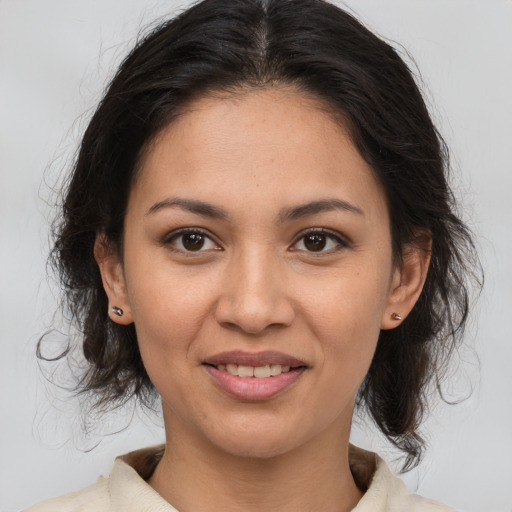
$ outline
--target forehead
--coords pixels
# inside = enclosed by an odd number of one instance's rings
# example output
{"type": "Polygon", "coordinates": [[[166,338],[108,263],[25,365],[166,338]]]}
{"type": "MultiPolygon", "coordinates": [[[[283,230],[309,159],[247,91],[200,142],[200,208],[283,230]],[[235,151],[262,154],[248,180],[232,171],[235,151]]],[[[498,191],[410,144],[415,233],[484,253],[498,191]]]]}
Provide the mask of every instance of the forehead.
{"type": "Polygon", "coordinates": [[[164,195],[182,195],[208,200],[214,196],[223,203],[235,205],[237,197],[256,204],[268,202],[271,197],[276,202],[301,202],[334,193],[351,196],[354,201],[372,200],[382,206],[384,195],[372,169],[359,154],[345,128],[320,101],[289,88],[266,88],[268,89],[243,91],[235,95],[210,94],[189,104],[181,115],[160,133],[148,147],[142,159],[138,178],[131,195],[139,200],[155,200],[164,195]]]}

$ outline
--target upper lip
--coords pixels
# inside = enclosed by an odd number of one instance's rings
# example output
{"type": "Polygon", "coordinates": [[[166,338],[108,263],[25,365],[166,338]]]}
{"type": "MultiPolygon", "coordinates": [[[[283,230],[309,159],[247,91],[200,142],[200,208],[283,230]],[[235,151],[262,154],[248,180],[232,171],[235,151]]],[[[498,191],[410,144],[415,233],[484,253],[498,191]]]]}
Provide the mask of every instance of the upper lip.
{"type": "Polygon", "coordinates": [[[280,365],[294,367],[306,366],[305,362],[286,354],[274,351],[265,351],[254,353],[243,351],[230,351],[217,354],[207,358],[203,363],[216,366],[221,365],[234,364],[246,366],[258,367],[268,365],[280,365]]]}

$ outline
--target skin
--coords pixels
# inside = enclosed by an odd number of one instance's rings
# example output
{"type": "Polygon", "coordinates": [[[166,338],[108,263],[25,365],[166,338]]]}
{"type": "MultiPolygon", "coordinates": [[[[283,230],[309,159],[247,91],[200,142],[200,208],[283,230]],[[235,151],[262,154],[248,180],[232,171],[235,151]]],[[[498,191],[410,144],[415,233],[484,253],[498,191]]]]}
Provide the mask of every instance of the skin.
{"type": "Polygon", "coordinates": [[[386,200],[373,172],[357,151],[346,132],[314,100],[289,89],[275,87],[228,96],[212,95],[196,100],[180,118],[164,130],[148,148],[130,195],[125,222],[124,252],[122,258],[99,236],[95,251],[111,306],[122,307],[124,317],[110,316],[114,322],[135,324],[142,358],[151,379],[162,399],[167,438],[166,452],[149,483],[178,510],[225,511],[237,510],[350,511],[361,497],[348,467],[348,442],[355,397],[369,367],[381,329],[395,328],[399,322],[391,316],[396,311],[405,318],[420,294],[428,265],[427,253],[405,247],[402,267],[394,265],[386,200]],[[307,368],[292,385],[266,401],[240,400],[223,392],[205,369],[204,361],[221,352],[237,350],[249,352],[278,351],[302,360],[307,368]],[[201,250],[187,251],[187,239],[175,232],[183,228],[199,228],[207,237],[201,250]],[[223,212],[223,218],[191,210],[188,203],[176,204],[176,198],[204,202],[223,212]],[[354,208],[315,208],[298,215],[296,207],[325,200],[344,202],[354,208]],[[303,236],[321,228],[330,233],[319,236],[326,246],[316,252],[303,236]]]}

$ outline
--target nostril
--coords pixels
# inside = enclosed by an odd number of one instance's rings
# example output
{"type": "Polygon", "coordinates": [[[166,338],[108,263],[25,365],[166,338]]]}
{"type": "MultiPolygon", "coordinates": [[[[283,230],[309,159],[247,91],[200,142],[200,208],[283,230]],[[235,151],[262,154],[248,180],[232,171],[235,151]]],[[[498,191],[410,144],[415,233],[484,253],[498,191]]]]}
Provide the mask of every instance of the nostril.
{"type": "Polygon", "coordinates": [[[215,318],[218,324],[227,329],[232,329],[239,330],[252,335],[258,334],[270,327],[287,326],[291,325],[295,316],[295,312],[292,306],[285,299],[275,300],[263,300],[253,297],[249,297],[234,299],[225,297],[217,303],[215,311],[215,318]]]}
{"type": "Polygon", "coordinates": [[[295,316],[295,312],[289,297],[289,291],[285,277],[286,269],[282,267],[280,262],[270,258],[267,252],[263,254],[256,246],[240,252],[239,257],[235,258],[230,267],[225,269],[225,274],[215,308],[215,317],[218,323],[227,329],[238,329],[246,333],[256,335],[271,326],[290,326],[295,316]]]}

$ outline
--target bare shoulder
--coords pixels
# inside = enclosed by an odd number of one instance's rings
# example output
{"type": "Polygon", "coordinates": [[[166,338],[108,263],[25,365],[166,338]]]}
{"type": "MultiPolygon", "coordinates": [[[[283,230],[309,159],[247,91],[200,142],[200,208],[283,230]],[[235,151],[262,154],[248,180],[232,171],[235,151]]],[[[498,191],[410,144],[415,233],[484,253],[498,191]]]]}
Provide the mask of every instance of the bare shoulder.
{"type": "Polygon", "coordinates": [[[101,477],[96,483],[82,490],[74,492],[58,497],[49,499],[28,508],[24,512],[111,512],[111,501],[106,478],[101,477]]]}

